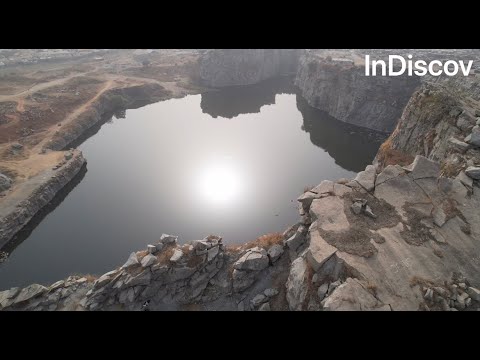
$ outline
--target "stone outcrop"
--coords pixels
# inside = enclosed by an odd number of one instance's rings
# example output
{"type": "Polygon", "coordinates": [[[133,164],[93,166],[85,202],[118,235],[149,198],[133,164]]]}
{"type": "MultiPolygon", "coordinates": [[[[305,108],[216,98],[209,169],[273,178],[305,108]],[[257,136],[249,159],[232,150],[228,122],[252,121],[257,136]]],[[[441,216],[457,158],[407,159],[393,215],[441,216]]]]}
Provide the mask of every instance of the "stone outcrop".
{"type": "Polygon", "coordinates": [[[480,166],[480,144],[476,141],[480,133],[480,128],[476,124],[478,120],[476,115],[479,110],[476,104],[480,101],[480,95],[478,91],[478,78],[461,76],[447,79],[441,77],[429,79],[414,93],[406,106],[395,130],[390,137],[381,147],[377,155],[377,162],[381,166],[397,163],[404,165],[416,155],[421,155],[440,163],[442,173],[450,177],[454,177],[468,168],[480,166]]]}
{"type": "Polygon", "coordinates": [[[199,61],[200,69],[200,77],[203,84],[210,87],[222,87],[254,84],[267,79],[284,75],[292,75],[296,73],[300,50],[294,49],[214,49],[203,54],[199,61]]]}
{"type": "Polygon", "coordinates": [[[157,244],[148,245],[147,250],[132,253],[124,265],[97,278],[71,277],[47,287],[35,284],[23,289],[14,288],[0,293],[0,308],[5,310],[223,310],[257,311],[300,310],[350,311],[441,310],[460,311],[480,308],[480,259],[480,189],[475,182],[470,189],[459,179],[439,176],[439,164],[418,155],[409,167],[389,166],[377,174],[375,166],[367,169],[369,187],[362,185],[356,180],[325,181],[298,198],[301,222],[286,230],[278,242],[264,247],[261,242],[227,250],[220,237],[213,236],[179,245],[176,236],[163,234],[157,244]]]}
{"type": "Polygon", "coordinates": [[[53,169],[46,170],[22,183],[18,187],[15,198],[10,197],[3,199],[2,205],[0,209],[0,247],[12,239],[16,233],[20,231],[38,212],[54,198],[56,194],[66,186],[80,171],[86,162],[81,152],[77,150],[65,152],[65,159],[53,169]]]}
{"type": "Polygon", "coordinates": [[[364,65],[355,65],[353,61],[340,61],[343,59],[335,59],[325,58],[312,53],[305,53],[300,59],[295,84],[299,87],[301,94],[311,106],[323,110],[338,120],[355,125],[384,132],[392,132],[401,114],[411,95],[419,84],[418,78],[405,76],[393,77],[366,77],[364,65]]]}
{"type": "Polygon", "coordinates": [[[12,180],[7,176],[1,173],[0,174],[0,193],[7,190],[11,187],[12,184],[12,180]]]}

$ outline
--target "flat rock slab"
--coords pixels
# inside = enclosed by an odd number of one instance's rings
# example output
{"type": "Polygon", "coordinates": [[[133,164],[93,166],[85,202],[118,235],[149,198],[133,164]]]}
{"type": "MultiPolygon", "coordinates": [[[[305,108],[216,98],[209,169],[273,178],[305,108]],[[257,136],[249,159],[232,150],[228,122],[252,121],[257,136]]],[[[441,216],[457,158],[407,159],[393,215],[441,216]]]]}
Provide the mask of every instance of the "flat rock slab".
{"type": "Polygon", "coordinates": [[[373,190],[375,186],[376,170],[374,166],[372,165],[368,165],[365,170],[358,173],[355,179],[362,187],[368,191],[369,191],[373,190]]]}
{"type": "Polygon", "coordinates": [[[463,171],[461,171],[456,178],[458,180],[464,185],[470,188],[474,187],[473,186],[473,180],[471,177],[467,176],[465,172],[463,171]]]}
{"type": "Polygon", "coordinates": [[[427,178],[438,178],[440,174],[440,164],[418,154],[413,163],[409,167],[405,168],[411,172],[410,174],[414,180],[418,179],[427,178]]]}
{"type": "Polygon", "coordinates": [[[375,188],[375,197],[385,200],[386,202],[395,207],[397,211],[404,216],[405,214],[403,207],[406,203],[415,204],[422,203],[427,204],[431,202],[422,189],[408,176],[399,176],[381,184],[375,188]]]}
{"type": "Polygon", "coordinates": [[[349,187],[342,184],[334,184],[334,192],[335,196],[343,197],[346,194],[352,192],[352,189],[349,187]]]}
{"type": "Polygon", "coordinates": [[[376,179],[375,186],[377,186],[391,179],[405,174],[405,171],[401,166],[397,165],[388,165],[377,177],[376,179]]]}
{"type": "Polygon", "coordinates": [[[267,253],[263,248],[256,247],[246,251],[246,252],[234,265],[234,269],[241,270],[248,270],[259,271],[267,267],[269,263],[267,253]]]}
{"type": "Polygon", "coordinates": [[[286,285],[287,290],[286,297],[290,310],[297,311],[302,310],[302,306],[305,300],[307,293],[308,288],[307,263],[303,257],[299,257],[292,262],[288,279],[286,285]]]}
{"type": "Polygon", "coordinates": [[[466,202],[468,194],[468,190],[463,184],[460,180],[442,177],[438,181],[438,187],[441,192],[446,196],[451,198],[455,200],[460,204],[462,204],[466,202]]]}
{"type": "Polygon", "coordinates": [[[311,190],[310,191],[314,193],[319,194],[333,193],[334,189],[334,184],[333,182],[328,180],[324,180],[317,186],[311,190]]]}
{"type": "Polygon", "coordinates": [[[466,175],[471,178],[476,180],[480,180],[480,167],[469,166],[465,171],[466,175]]]}
{"type": "Polygon", "coordinates": [[[448,141],[451,146],[456,149],[462,152],[465,152],[470,146],[470,145],[453,137],[450,137],[448,141]]]}
{"type": "Polygon", "coordinates": [[[465,138],[465,142],[466,142],[476,147],[480,147],[480,130],[476,127],[478,127],[478,125],[473,128],[472,133],[465,138]]]}
{"type": "Polygon", "coordinates": [[[22,289],[13,302],[14,304],[24,302],[22,301],[27,301],[41,294],[42,294],[48,290],[47,288],[41,285],[37,284],[33,284],[23,289],[22,289]]]}
{"type": "MultiPolygon", "coordinates": [[[[324,310],[329,311],[369,311],[379,309],[385,309],[384,304],[381,303],[355,279],[349,278],[342,284],[326,299],[324,306],[324,310]]],[[[387,310],[390,310],[389,306],[387,310]]]]}
{"type": "Polygon", "coordinates": [[[311,230],[310,235],[310,243],[307,252],[307,259],[312,268],[317,272],[322,266],[332,255],[336,253],[337,249],[333,246],[327,243],[320,234],[318,230],[311,230]]]}
{"type": "Polygon", "coordinates": [[[318,227],[326,231],[333,231],[338,232],[348,230],[350,224],[344,212],[344,199],[334,196],[318,199],[314,199],[310,208],[310,214],[314,220],[316,220],[318,227]]]}

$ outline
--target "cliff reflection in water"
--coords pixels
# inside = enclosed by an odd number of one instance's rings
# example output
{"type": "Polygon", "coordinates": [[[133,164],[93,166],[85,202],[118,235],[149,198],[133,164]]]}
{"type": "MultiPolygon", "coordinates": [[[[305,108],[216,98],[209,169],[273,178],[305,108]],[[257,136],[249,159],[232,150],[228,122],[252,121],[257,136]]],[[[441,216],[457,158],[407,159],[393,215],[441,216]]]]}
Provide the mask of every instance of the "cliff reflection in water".
{"type": "Polygon", "coordinates": [[[358,172],[364,170],[367,165],[371,164],[381,144],[388,135],[373,131],[342,122],[332,117],[325,112],[310,106],[303,97],[297,94],[297,108],[301,112],[303,119],[303,123],[302,130],[310,134],[310,139],[313,144],[323,149],[331,156],[335,159],[336,164],[347,170],[358,172]]]}
{"type": "MultiPolygon", "coordinates": [[[[310,141],[315,145],[325,150],[329,155],[333,157],[338,165],[347,170],[356,172],[364,170],[367,165],[371,163],[386,135],[381,133],[344,123],[334,118],[322,111],[311,107],[299,93],[298,89],[294,86],[292,77],[283,77],[265,81],[255,85],[230,87],[212,91],[202,94],[201,103],[202,112],[208,114],[214,118],[221,117],[231,119],[243,114],[259,113],[263,106],[275,104],[276,94],[289,94],[296,95],[297,107],[303,118],[302,130],[310,134],[310,141]]],[[[276,129],[271,129],[273,134],[276,129]]]]}
{"type": "Polygon", "coordinates": [[[231,119],[241,114],[248,114],[259,113],[262,106],[275,104],[275,98],[277,94],[295,94],[296,92],[292,77],[282,77],[264,81],[258,84],[246,86],[239,86],[223,88],[220,90],[215,90],[202,94],[201,103],[202,112],[208,114],[214,118],[221,117],[231,119]]]}

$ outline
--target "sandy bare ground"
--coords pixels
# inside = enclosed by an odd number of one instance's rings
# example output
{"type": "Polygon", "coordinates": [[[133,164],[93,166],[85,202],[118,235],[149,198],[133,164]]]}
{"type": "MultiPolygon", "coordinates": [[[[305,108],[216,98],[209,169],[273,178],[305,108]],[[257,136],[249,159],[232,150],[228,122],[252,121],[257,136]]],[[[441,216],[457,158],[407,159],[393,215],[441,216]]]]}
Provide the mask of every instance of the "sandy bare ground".
{"type": "Polygon", "coordinates": [[[91,59],[84,59],[80,61],[67,61],[56,64],[37,64],[30,66],[24,66],[4,71],[8,76],[0,74],[0,172],[7,174],[15,180],[11,189],[0,195],[0,208],[18,197],[17,190],[30,188],[21,184],[44,172],[47,177],[55,165],[63,160],[63,152],[48,151],[42,154],[42,149],[58,130],[62,126],[74,122],[96,102],[106,91],[149,83],[158,83],[170,92],[175,97],[198,91],[191,81],[191,71],[195,66],[197,54],[186,52],[164,51],[151,57],[149,66],[145,67],[134,55],[132,49],[107,54],[102,62],[91,59]],[[20,151],[14,151],[11,146],[17,142],[24,146],[20,151]]]}

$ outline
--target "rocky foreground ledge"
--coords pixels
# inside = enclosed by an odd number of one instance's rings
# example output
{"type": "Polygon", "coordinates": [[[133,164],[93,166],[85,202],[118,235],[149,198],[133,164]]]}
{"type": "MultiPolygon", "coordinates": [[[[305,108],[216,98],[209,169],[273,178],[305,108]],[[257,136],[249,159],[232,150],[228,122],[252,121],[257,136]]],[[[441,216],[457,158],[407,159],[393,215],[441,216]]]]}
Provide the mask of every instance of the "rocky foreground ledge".
{"type": "Polygon", "coordinates": [[[378,175],[375,167],[370,165],[353,180],[324,181],[298,198],[301,221],[281,234],[266,236],[237,248],[225,246],[220,237],[212,236],[179,246],[176,236],[162,235],[158,243],[130,255],[124,265],[97,278],[73,276],[47,287],[35,284],[22,289],[14,288],[0,293],[0,310],[238,310],[242,311],[295,310],[477,310],[480,305],[480,188],[476,172],[461,173],[457,179],[440,177],[440,165],[418,155],[409,167],[388,166],[378,175]]]}

